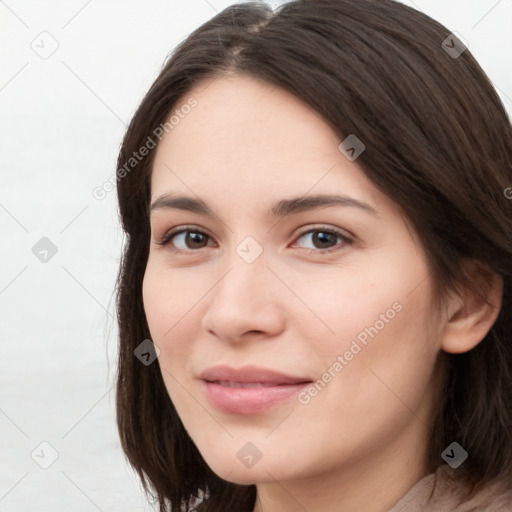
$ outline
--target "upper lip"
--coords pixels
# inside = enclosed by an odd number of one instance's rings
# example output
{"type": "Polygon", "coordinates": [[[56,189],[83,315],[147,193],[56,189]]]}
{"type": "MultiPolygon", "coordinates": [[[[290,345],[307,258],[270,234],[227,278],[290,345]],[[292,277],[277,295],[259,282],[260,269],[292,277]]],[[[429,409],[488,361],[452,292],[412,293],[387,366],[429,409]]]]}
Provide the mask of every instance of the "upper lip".
{"type": "Polygon", "coordinates": [[[201,373],[199,377],[204,380],[211,382],[222,381],[228,381],[242,383],[259,383],[279,385],[286,384],[296,384],[300,383],[311,382],[309,378],[288,375],[277,371],[261,367],[250,365],[244,366],[237,369],[224,365],[219,365],[207,369],[201,373]]]}

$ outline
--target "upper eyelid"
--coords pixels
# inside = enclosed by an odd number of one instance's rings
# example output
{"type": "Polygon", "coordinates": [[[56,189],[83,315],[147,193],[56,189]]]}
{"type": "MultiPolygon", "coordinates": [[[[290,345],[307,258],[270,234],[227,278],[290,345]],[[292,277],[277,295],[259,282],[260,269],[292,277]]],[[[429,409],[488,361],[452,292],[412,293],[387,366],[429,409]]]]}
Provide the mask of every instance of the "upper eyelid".
{"type": "MultiPolygon", "coordinates": [[[[307,224],[296,229],[299,232],[294,236],[298,236],[314,230],[319,230],[323,229],[327,231],[333,230],[334,231],[338,231],[348,237],[355,238],[355,235],[346,229],[319,223],[315,223],[311,224],[307,224]]],[[[166,236],[172,234],[177,234],[184,231],[195,231],[200,232],[212,237],[209,233],[207,229],[198,226],[185,224],[183,225],[174,227],[167,230],[161,236],[166,236]]]]}

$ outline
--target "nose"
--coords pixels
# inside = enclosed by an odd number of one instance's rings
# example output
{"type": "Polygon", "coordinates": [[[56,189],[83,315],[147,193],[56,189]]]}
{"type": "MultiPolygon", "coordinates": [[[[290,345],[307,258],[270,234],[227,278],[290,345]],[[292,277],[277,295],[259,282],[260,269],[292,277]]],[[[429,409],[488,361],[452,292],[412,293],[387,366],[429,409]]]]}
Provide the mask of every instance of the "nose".
{"type": "Polygon", "coordinates": [[[281,300],[286,300],[284,294],[285,288],[268,268],[265,260],[262,256],[250,264],[235,255],[226,271],[208,295],[210,299],[206,312],[202,320],[203,329],[210,334],[228,343],[238,343],[256,337],[260,339],[277,336],[285,327],[284,310],[281,300]]]}

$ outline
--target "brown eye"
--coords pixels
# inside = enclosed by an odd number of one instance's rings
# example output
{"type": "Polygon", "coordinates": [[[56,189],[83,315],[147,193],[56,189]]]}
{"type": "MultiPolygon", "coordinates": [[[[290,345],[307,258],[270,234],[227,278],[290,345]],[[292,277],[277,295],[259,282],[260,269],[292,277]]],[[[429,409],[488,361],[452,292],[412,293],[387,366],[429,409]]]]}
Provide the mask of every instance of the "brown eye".
{"type": "Polygon", "coordinates": [[[161,240],[157,242],[160,245],[166,245],[171,241],[178,251],[182,250],[183,251],[198,249],[205,247],[205,243],[210,238],[207,234],[201,231],[189,229],[182,229],[180,230],[166,234],[161,240]],[[181,246],[176,247],[176,244],[180,244],[181,246]]]}
{"type": "Polygon", "coordinates": [[[313,243],[317,248],[322,249],[326,249],[325,244],[329,245],[330,243],[336,244],[339,235],[330,232],[322,231],[315,231],[311,239],[313,243]],[[316,244],[320,244],[319,248],[316,244]]]}
{"type": "Polygon", "coordinates": [[[341,245],[349,245],[354,242],[349,238],[340,232],[331,228],[327,229],[321,228],[311,229],[301,234],[297,239],[304,238],[309,240],[313,247],[311,248],[305,247],[310,252],[317,252],[322,253],[336,251],[340,245],[340,243],[336,241],[341,240],[342,244],[341,245]]]}

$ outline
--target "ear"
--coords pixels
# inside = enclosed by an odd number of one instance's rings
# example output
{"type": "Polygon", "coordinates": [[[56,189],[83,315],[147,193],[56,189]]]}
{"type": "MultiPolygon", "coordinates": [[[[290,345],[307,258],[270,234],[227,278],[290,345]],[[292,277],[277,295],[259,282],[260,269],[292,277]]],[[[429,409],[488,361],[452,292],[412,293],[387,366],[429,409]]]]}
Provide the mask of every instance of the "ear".
{"type": "Polygon", "coordinates": [[[472,289],[468,287],[464,288],[459,295],[452,295],[449,301],[447,323],[442,333],[441,345],[443,350],[450,353],[463,353],[469,351],[479,344],[491,329],[498,316],[502,304],[503,284],[503,278],[479,262],[472,260],[467,265],[467,275],[471,278],[472,289]]]}

